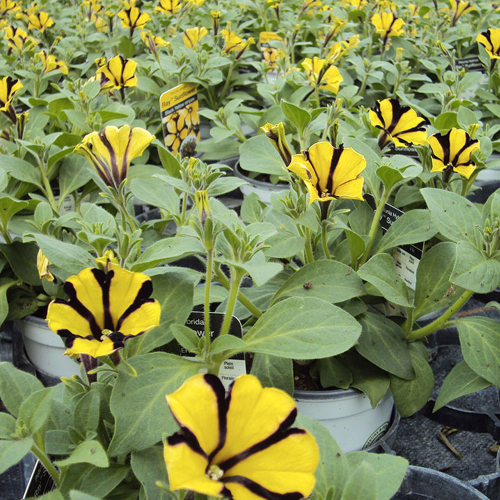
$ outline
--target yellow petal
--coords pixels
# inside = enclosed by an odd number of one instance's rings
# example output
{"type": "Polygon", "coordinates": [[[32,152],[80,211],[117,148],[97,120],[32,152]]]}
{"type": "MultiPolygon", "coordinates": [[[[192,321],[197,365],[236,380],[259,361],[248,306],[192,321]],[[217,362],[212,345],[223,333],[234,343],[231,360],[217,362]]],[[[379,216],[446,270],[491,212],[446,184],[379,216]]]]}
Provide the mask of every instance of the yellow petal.
{"type": "Polygon", "coordinates": [[[284,392],[274,388],[263,388],[258,379],[251,375],[244,375],[237,378],[231,388],[229,409],[227,415],[227,430],[226,443],[219,453],[214,458],[214,463],[221,463],[248,449],[267,438],[276,432],[284,422],[288,420],[288,426],[292,425],[296,414],[296,406],[292,398],[284,392]]]}
{"type": "Polygon", "coordinates": [[[204,452],[209,455],[218,447],[220,438],[220,425],[225,426],[225,422],[220,424],[219,411],[223,406],[225,391],[220,381],[214,376],[199,374],[187,380],[177,391],[167,396],[167,402],[174,416],[181,426],[185,427],[194,434],[204,452]]]}

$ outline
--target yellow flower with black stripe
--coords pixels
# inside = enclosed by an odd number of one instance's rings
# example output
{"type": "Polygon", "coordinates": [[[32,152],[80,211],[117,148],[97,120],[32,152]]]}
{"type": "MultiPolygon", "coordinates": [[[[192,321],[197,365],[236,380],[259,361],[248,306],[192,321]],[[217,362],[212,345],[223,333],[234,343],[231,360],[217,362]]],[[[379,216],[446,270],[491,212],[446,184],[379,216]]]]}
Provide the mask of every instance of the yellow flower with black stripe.
{"type": "Polygon", "coordinates": [[[481,33],[477,36],[476,41],[483,45],[485,49],[489,55],[491,59],[500,59],[500,28],[490,28],[485,32],[481,33]]]}
{"type": "Polygon", "coordinates": [[[161,0],[158,6],[154,7],[156,12],[160,12],[164,14],[173,15],[177,14],[182,8],[182,0],[161,0]]]}
{"type": "Polygon", "coordinates": [[[332,61],[315,57],[313,59],[307,58],[302,62],[302,67],[307,71],[309,82],[309,84],[318,88],[327,90],[335,94],[338,92],[340,83],[344,80],[339,71],[334,65],[332,61]]]}
{"type": "Polygon", "coordinates": [[[44,12],[34,13],[29,16],[29,22],[28,29],[34,29],[40,31],[42,34],[48,28],[52,26],[54,22],[50,17],[48,13],[44,12]]]}
{"type": "Polygon", "coordinates": [[[225,29],[221,30],[221,34],[224,38],[225,44],[223,48],[223,53],[227,53],[232,51],[239,50],[244,46],[244,42],[242,38],[236,35],[234,31],[225,29]]]}
{"type": "Polygon", "coordinates": [[[135,273],[116,267],[106,272],[93,268],[86,268],[77,275],[71,277],[65,282],[64,291],[69,296],[68,300],[56,299],[49,304],[47,318],[49,328],[63,338],[66,348],[65,354],[75,357],[81,354],[86,354],[93,357],[106,356],[122,348],[126,340],[146,332],[159,325],[161,308],[158,302],[150,297],[153,290],[151,279],[142,273],[135,273]]]}
{"type": "Polygon", "coordinates": [[[60,71],[62,73],[66,75],[68,74],[68,69],[66,64],[62,61],[58,61],[55,55],[51,54],[47,54],[44,50],[40,52],[35,55],[42,61],[43,65],[43,74],[46,74],[50,72],[60,71]]]}
{"type": "Polygon", "coordinates": [[[183,35],[183,41],[185,46],[192,49],[196,49],[199,43],[203,37],[207,35],[208,31],[205,27],[196,27],[194,28],[186,29],[183,35]]]}
{"type": "Polygon", "coordinates": [[[310,195],[310,204],[317,200],[323,202],[335,199],[342,198],[363,200],[362,192],[363,186],[363,177],[359,176],[366,166],[365,157],[350,148],[345,148],[341,145],[335,149],[329,142],[323,141],[313,145],[306,151],[292,156],[292,160],[288,168],[303,180],[310,195]]]}
{"type": "Polygon", "coordinates": [[[121,20],[121,24],[123,28],[131,30],[130,31],[131,36],[135,29],[143,30],[147,22],[151,20],[151,17],[145,12],[141,12],[139,8],[135,7],[130,8],[121,10],[118,14],[118,16],[121,20]]]}
{"type": "Polygon", "coordinates": [[[0,111],[7,112],[16,93],[23,87],[22,83],[18,80],[14,80],[9,75],[0,80],[0,111]]]}
{"type": "Polygon", "coordinates": [[[139,127],[131,129],[127,124],[119,129],[114,126],[106,126],[102,132],[93,132],[85,136],[81,143],[76,146],[75,153],[85,156],[105,183],[117,190],[126,177],[130,163],[133,159],[142,155],[145,150],[156,137],[146,130],[139,127]]]}
{"type": "Polygon", "coordinates": [[[375,27],[377,32],[383,37],[384,43],[386,42],[388,37],[399,36],[403,35],[403,27],[405,24],[403,20],[395,16],[394,12],[383,12],[374,14],[371,20],[372,23],[375,27]]]}
{"type": "Polygon", "coordinates": [[[475,8],[471,3],[463,0],[449,0],[452,12],[452,16],[451,25],[455,27],[456,23],[461,16],[471,11],[475,8]]]}
{"type": "Polygon", "coordinates": [[[427,140],[427,132],[424,127],[428,122],[425,118],[419,117],[415,111],[408,106],[401,105],[398,100],[390,98],[377,102],[374,108],[369,111],[369,117],[372,125],[382,131],[378,142],[381,149],[390,141],[394,142],[395,146],[400,147],[405,147],[409,145],[424,145],[427,140]]]}
{"type": "Polygon", "coordinates": [[[23,52],[25,50],[29,50],[37,45],[39,43],[32,37],[27,35],[27,33],[21,28],[16,28],[12,26],[8,26],[3,30],[5,34],[4,39],[6,39],[8,44],[8,52],[9,54],[13,51],[23,52]]]}
{"type": "Polygon", "coordinates": [[[471,158],[471,155],[480,148],[478,140],[473,140],[466,131],[459,129],[453,128],[444,135],[439,133],[429,137],[428,142],[431,148],[432,166],[431,172],[443,172],[443,180],[447,182],[452,173],[456,172],[468,179],[476,167],[471,158]]]}
{"type": "Polygon", "coordinates": [[[0,18],[6,17],[9,13],[12,13],[20,10],[20,6],[15,2],[11,0],[0,0],[0,18]]]}
{"type": "Polygon", "coordinates": [[[167,402],[181,430],[167,439],[164,446],[164,454],[171,490],[185,489],[214,497],[223,497],[239,500],[277,499],[298,500],[310,496],[315,484],[314,472],[319,462],[319,451],[314,438],[306,430],[291,427],[297,415],[297,410],[293,399],[283,391],[269,387],[263,388],[258,379],[251,375],[242,375],[232,383],[227,396],[220,380],[215,375],[199,374],[189,379],[175,392],[167,396],[167,402]]]}
{"type": "Polygon", "coordinates": [[[113,86],[111,89],[121,89],[125,87],[133,87],[137,86],[137,77],[135,76],[135,72],[137,64],[133,59],[125,59],[120,55],[118,55],[109,60],[105,65],[100,66],[96,73],[97,78],[102,73],[113,86]]]}

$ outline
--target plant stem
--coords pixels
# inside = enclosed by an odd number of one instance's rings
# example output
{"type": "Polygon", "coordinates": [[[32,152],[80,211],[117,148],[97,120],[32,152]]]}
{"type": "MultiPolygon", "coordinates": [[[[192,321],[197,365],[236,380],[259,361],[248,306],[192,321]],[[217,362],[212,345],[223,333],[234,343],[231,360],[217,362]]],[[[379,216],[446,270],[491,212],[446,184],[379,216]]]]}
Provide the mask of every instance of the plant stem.
{"type": "Polygon", "coordinates": [[[417,340],[423,338],[432,333],[440,329],[444,326],[448,319],[452,317],[455,313],[459,311],[463,305],[467,302],[470,297],[472,296],[473,292],[467,289],[449,309],[438,318],[426,326],[413,331],[409,335],[405,336],[407,341],[412,341],[417,340]]]}
{"type": "Polygon", "coordinates": [[[230,326],[232,319],[232,315],[236,302],[241,281],[243,277],[243,272],[231,266],[231,285],[230,287],[228,301],[223,323],[221,329],[219,336],[222,336],[228,334],[230,326]]]}
{"type": "MultiPolygon", "coordinates": [[[[39,164],[42,180],[46,193],[49,202],[55,214],[59,215],[59,209],[54,197],[43,161],[40,157],[39,160],[39,164]]],[[[59,201],[62,203],[62,200],[59,201]]]]}
{"type": "Polygon", "coordinates": [[[363,265],[367,260],[374,241],[375,237],[379,224],[380,217],[390,193],[390,190],[386,190],[385,187],[378,204],[375,212],[373,218],[370,229],[369,236],[369,240],[365,250],[359,263],[359,267],[363,265]]]}
{"type": "Polygon", "coordinates": [[[224,86],[219,96],[219,101],[220,105],[222,105],[229,86],[232,73],[235,63],[235,61],[233,61],[230,66],[228,70],[228,72],[224,86]]]}
{"type": "Polygon", "coordinates": [[[207,250],[206,278],[205,283],[205,293],[204,312],[205,334],[205,349],[207,353],[209,352],[211,339],[210,338],[210,290],[212,274],[213,256],[213,250],[207,250]]]}
{"type": "Polygon", "coordinates": [[[32,453],[37,457],[44,466],[47,471],[51,476],[57,486],[60,486],[60,476],[56,469],[48,458],[45,453],[40,450],[35,444],[31,449],[32,453]]]}
{"type": "Polygon", "coordinates": [[[322,231],[321,236],[323,249],[326,257],[330,261],[331,257],[328,247],[327,240],[327,229],[325,224],[323,224],[322,227],[322,231]]]}

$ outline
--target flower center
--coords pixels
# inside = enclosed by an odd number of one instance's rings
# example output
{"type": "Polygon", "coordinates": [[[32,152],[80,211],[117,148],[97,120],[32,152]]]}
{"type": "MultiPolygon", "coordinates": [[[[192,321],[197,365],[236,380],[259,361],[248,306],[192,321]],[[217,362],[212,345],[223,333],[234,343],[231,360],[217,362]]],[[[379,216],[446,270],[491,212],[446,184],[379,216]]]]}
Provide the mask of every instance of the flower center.
{"type": "Polygon", "coordinates": [[[223,476],[224,472],[223,470],[216,465],[211,465],[207,473],[207,476],[211,479],[217,481],[223,476]]]}

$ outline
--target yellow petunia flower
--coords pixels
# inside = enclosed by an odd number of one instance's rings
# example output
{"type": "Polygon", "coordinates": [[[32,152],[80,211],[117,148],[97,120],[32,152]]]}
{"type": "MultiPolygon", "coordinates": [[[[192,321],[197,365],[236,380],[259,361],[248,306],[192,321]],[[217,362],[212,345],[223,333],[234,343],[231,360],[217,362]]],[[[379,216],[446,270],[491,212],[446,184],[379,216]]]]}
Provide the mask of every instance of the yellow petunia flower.
{"type": "Polygon", "coordinates": [[[146,130],[139,127],[131,129],[127,124],[119,129],[113,126],[106,126],[102,132],[93,132],[85,136],[81,143],[76,146],[75,153],[85,156],[105,183],[117,190],[126,177],[130,163],[133,159],[142,155],[145,150],[156,137],[146,130]]]}
{"type": "Polygon", "coordinates": [[[468,179],[476,167],[471,158],[472,153],[479,150],[479,141],[471,139],[466,131],[459,129],[453,128],[444,135],[439,133],[429,137],[428,143],[431,148],[432,166],[431,172],[443,172],[443,180],[447,182],[452,172],[456,172],[468,179]]]}
{"type": "Polygon", "coordinates": [[[17,3],[11,0],[0,0],[0,18],[2,18],[6,17],[9,13],[13,13],[20,10],[21,8],[17,3]]]}
{"type": "Polygon", "coordinates": [[[217,36],[219,29],[220,20],[221,12],[220,10],[211,10],[210,13],[212,19],[213,35],[217,36]]]}
{"type": "Polygon", "coordinates": [[[23,29],[19,28],[14,28],[13,26],[8,26],[3,30],[5,34],[4,39],[6,39],[8,44],[8,51],[9,53],[13,51],[23,52],[25,50],[29,50],[36,46],[39,43],[32,37],[27,35],[27,34],[23,29]]]}
{"type": "Polygon", "coordinates": [[[112,269],[119,268],[119,262],[115,254],[112,250],[106,250],[102,256],[95,259],[97,267],[101,270],[107,273],[112,269]]]}
{"type": "Polygon", "coordinates": [[[125,87],[133,87],[137,86],[137,79],[135,75],[135,71],[137,65],[135,61],[131,59],[125,59],[120,55],[114,57],[104,65],[100,66],[96,73],[96,78],[100,78],[102,72],[109,82],[113,85],[112,89],[121,89],[125,87]]]}
{"type": "Polygon", "coordinates": [[[141,12],[139,8],[135,7],[130,7],[132,8],[121,10],[118,14],[118,16],[121,20],[121,26],[126,29],[130,29],[131,36],[136,29],[143,30],[147,22],[151,20],[151,17],[145,12],[141,12]]]}
{"type": "Polygon", "coordinates": [[[307,151],[294,155],[288,169],[298,175],[304,182],[310,197],[310,203],[317,201],[323,202],[339,198],[355,199],[362,200],[363,178],[359,176],[366,166],[365,158],[351,148],[344,148],[342,144],[336,149],[328,142],[324,141],[312,145],[307,151]]]}
{"type": "Polygon", "coordinates": [[[328,90],[335,94],[338,92],[339,86],[343,79],[338,69],[334,66],[332,61],[324,59],[319,59],[315,56],[314,59],[307,58],[301,63],[303,68],[307,71],[310,86],[316,86],[320,89],[328,90]]]}
{"type": "Polygon", "coordinates": [[[223,53],[227,53],[233,51],[239,50],[243,47],[244,43],[243,39],[236,35],[234,31],[225,29],[220,31],[225,41],[225,44],[223,49],[223,53]]]}
{"type": "Polygon", "coordinates": [[[37,254],[37,268],[39,276],[41,280],[45,279],[50,282],[52,282],[56,279],[49,269],[50,262],[47,257],[43,253],[40,249],[37,254]]]}
{"type": "Polygon", "coordinates": [[[182,429],[167,439],[164,445],[164,454],[171,490],[184,489],[219,498],[224,497],[236,500],[286,498],[297,500],[310,496],[315,484],[314,473],[319,462],[319,450],[313,437],[305,430],[291,427],[298,412],[293,399],[283,391],[269,387],[263,388],[258,379],[251,375],[242,375],[232,383],[227,397],[224,387],[217,376],[209,374],[199,374],[189,379],[175,392],[166,397],[170,410],[182,429]]]}
{"type": "Polygon", "coordinates": [[[452,12],[452,16],[451,25],[455,27],[456,23],[461,16],[471,11],[475,8],[471,3],[463,0],[449,0],[452,12]]]}
{"type": "Polygon", "coordinates": [[[208,31],[205,27],[198,27],[194,28],[186,29],[183,35],[183,41],[185,46],[192,49],[196,49],[200,41],[203,37],[207,35],[208,31]]]}
{"type": "Polygon", "coordinates": [[[54,25],[54,21],[50,17],[48,13],[44,12],[34,13],[29,16],[29,22],[28,29],[34,29],[40,31],[42,34],[48,28],[54,25]]]}
{"type": "Polygon", "coordinates": [[[0,111],[4,112],[8,112],[10,106],[13,99],[15,95],[23,86],[19,80],[13,80],[9,75],[0,80],[0,111]]]}
{"type": "Polygon", "coordinates": [[[403,33],[403,27],[405,24],[403,20],[396,17],[394,13],[390,12],[383,12],[374,14],[371,20],[372,24],[376,27],[376,32],[380,34],[384,39],[384,42],[388,37],[395,36],[401,36],[403,33]]]}
{"type": "Polygon", "coordinates": [[[405,147],[409,145],[424,145],[427,141],[427,132],[424,126],[428,123],[426,119],[418,116],[416,112],[408,106],[401,105],[397,99],[386,99],[377,102],[374,108],[369,111],[369,117],[372,125],[382,131],[378,141],[381,149],[390,141],[394,142],[395,146],[400,147],[405,147]]]}
{"type": "Polygon", "coordinates": [[[107,272],[92,268],[86,268],[77,275],[68,278],[63,289],[69,297],[68,300],[56,299],[49,304],[47,318],[49,328],[62,337],[67,349],[65,354],[75,357],[84,354],[96,357],[108,355],[122,348],[126,340],[146,332],[159,325],[161,309],[160,304],[150,297],[153,290],[151,279],[142,273],[136,273],[115,267],[107,272]]]}
{"type": "Polygon", "coordinates": [[[35,55],[42,61],[43,65],[43,74],[47,74],[47,73],[55,71],[59,71],[67,76],[68,70],[66,63],[62,61],[58,61],[55,56],[56,55],[51,54],[47,54],[44,50],[40,52],[35,55]]]}
{"type": "Polygon", "coordinates": [[[177,14],[182,8],[182,0],[161,0],[158,6],[154,7],[156,12],[160,12],[164,14],[173,15],[177,14]]]}
{"type": "Polygon", "coordinates": [[[477,36],[476,41],[483,45],[489,55],[491,59],[500,59],[500,28],[490,28],[485,32],[481,33],[477,36]]]}

